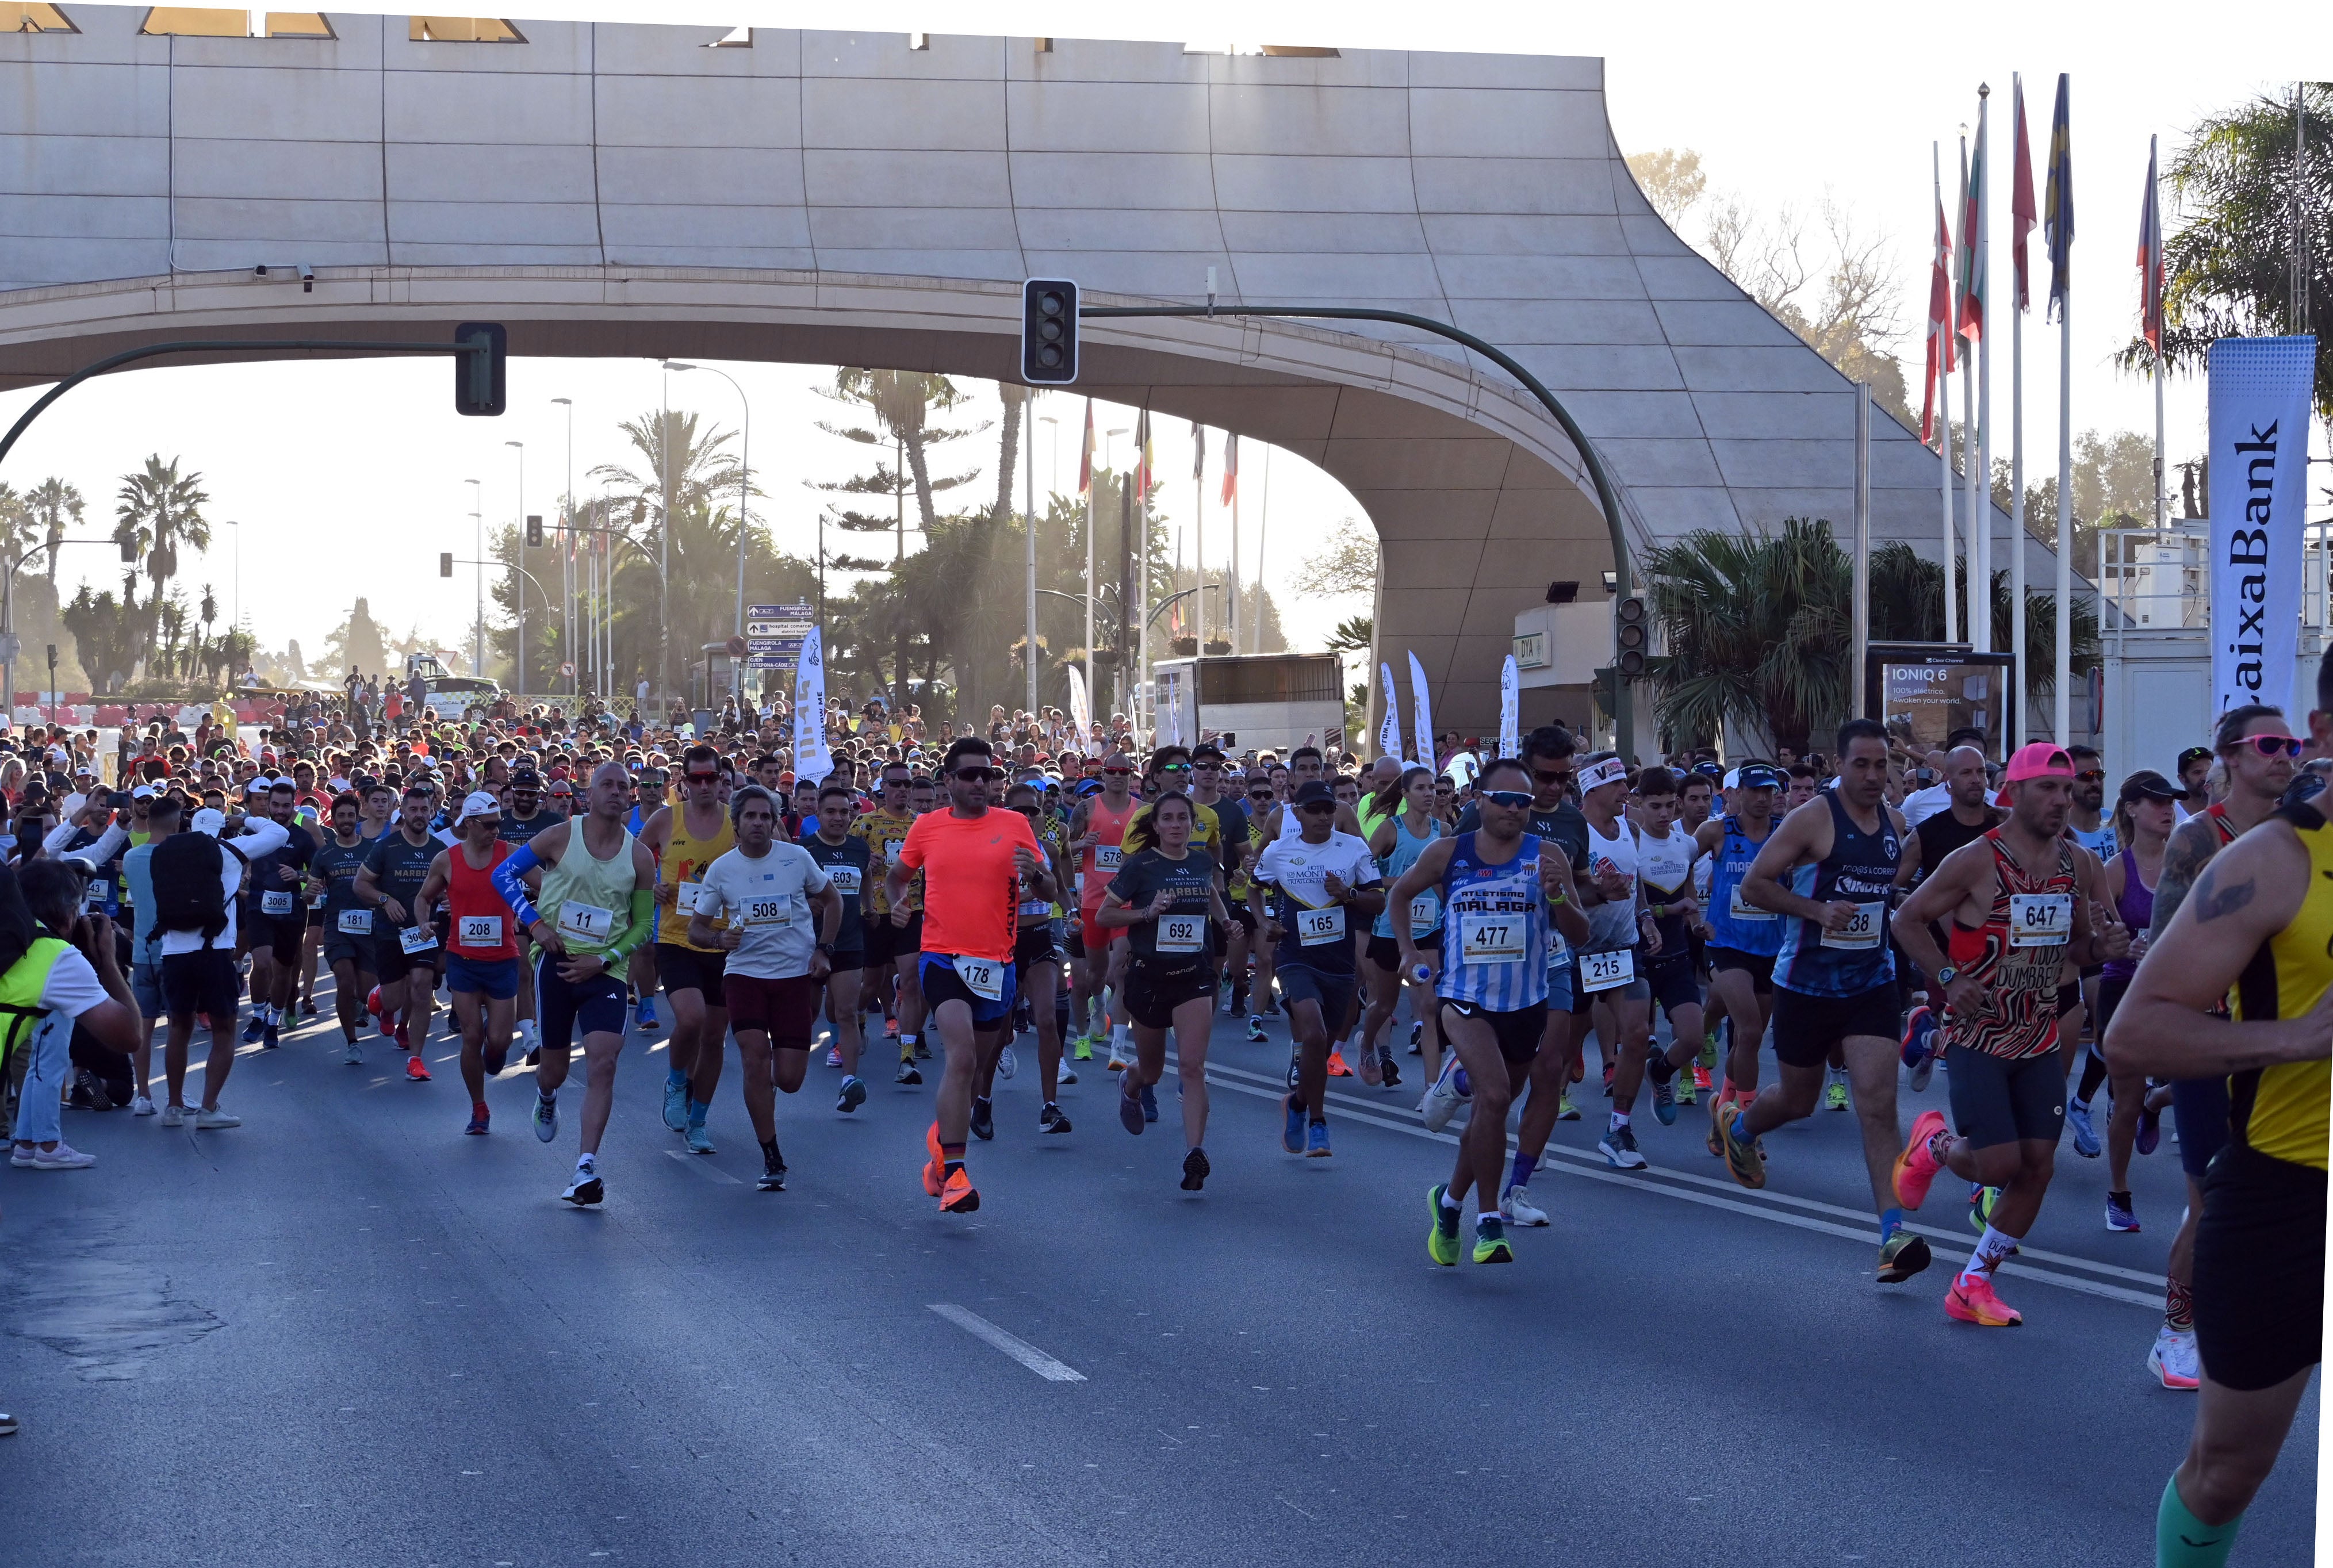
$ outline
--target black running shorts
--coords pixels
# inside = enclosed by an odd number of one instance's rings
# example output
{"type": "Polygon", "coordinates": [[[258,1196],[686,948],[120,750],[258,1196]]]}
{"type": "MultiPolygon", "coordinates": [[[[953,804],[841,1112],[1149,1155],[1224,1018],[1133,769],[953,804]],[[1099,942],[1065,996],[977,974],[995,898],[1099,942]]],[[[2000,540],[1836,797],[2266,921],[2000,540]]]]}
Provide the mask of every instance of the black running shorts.
{"type": "Polygon", "coordinates": [[[1850,1037],[1872,1037],[1894,1043],[1899,1033],[1898,988],[1892,979],[1867,990],[1846,997],[1814,996],[1778,986],[1773,990],[1772,1029],[1777,1058],[1784,1066],[1804,1068],[1824,1066],[1833,1047],[1850,1037]]]}
{"type": "Polygon", "coordinates": [[[2321,1352],[2328,1190],[2328,1172],[2272,1158],[2235,1143],[2222,1150],[2203,1180],[2203,1206],[2194,1241],[2193,1291],[2198,1350],[2204,1372],[2214,1382],[2240,1392],[2271,1388],[2319,1362],[2321,1352]]]}
{"type": "Polygon", "coordinates": [[[2019,1142],[2058,1143],[2063,1126],[2067,1076],[2057,1050],[2013,1060],[1947,1042],[1944,1058],[1953,1118],[1958,1133],[1978,1150],[2019,1142]]]}

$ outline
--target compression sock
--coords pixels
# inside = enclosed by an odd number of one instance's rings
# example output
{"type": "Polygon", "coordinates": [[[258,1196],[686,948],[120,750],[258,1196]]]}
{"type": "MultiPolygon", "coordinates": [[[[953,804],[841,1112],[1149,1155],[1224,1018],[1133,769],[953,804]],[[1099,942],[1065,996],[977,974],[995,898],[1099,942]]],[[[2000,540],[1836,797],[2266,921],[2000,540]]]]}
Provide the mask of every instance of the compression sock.
{"type": "Polygon", "coordinates": [[[2016,1250],[2017,1239],[2001,1231],[1988,1223],[1967,1265],[1962,1272],[1963,1277],[1989,1277],[1995,1266],[2016,1250]]]}
{"type": "Polygon", "coordinates": [[[2190,1288],[2185,1283],[2166,1277],[2165,1302],[2165,1324],[2178,1334],[2191,1334],[2194,1331],[2194,1304],[2190,1288]]]}
{"type": "Polygon", "coordinates": [[[1518,1151],[1512,1164],[1508,1188],[1526,1187],[1535,1171],[1538,1157],[1518,1151]]]}
{"type": "Polygon", "coordinates": [[[943,1181],[964,1169],[965,1146],[963,1143],[942,1143],[941,1152],[944,1167],[943,1181]]]}
{"type": "Polygon", "coordinates": [[[2107,1076],[2106,1066],[2094,1046],[2085,1051],[2083,1067],[2078,1092],[2074,1097],[2075,1101],[2087,1110],[2099,1085],[2107,1076]]]}
{"type": "Polygon", "coordinates": [[[2166,1484],[2157,1508],[2155,1568],[2221,1568],[2226,1563],[2243,1515],[2218,1526],[2207,1525],[2194,1516],[2179,1495],[2175,1474],[2166,1484]]]}
{"type": "Polygon", "coordinates": [[[778,1142],[773,1138],[761,1141],[761,1147],[765,1158],[765,1166],[775,1166],[782,1164],[778,1142]]]}
{"type": "Polygon", "coordinates": [[[1879,1218],[1880,1239],[1884,1246],[1903,1225],[1903,1211],[1900,1208],[1891,1207],[1882,1212],[1879,1218]]]}

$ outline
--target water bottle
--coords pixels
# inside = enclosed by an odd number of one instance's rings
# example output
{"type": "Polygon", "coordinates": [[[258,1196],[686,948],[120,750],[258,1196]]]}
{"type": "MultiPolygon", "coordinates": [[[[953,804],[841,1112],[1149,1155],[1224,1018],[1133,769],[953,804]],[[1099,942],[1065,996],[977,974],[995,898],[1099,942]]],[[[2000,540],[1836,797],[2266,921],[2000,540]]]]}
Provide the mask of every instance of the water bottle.
{"type": "Polygon", "coordinates": [[[1411,979],[1421,985],[1430,983],[1433,978],[1433,970],[1429,963],[1420,961],[1412,965],[1409,973],[1411,979]]]}

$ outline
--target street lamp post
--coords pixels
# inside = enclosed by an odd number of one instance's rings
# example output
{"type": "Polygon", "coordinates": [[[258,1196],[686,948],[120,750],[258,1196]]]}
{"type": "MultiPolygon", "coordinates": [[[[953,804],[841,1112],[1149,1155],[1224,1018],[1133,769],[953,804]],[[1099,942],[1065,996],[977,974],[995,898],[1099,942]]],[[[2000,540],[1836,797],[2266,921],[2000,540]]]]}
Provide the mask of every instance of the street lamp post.
{"type": "MultiPolygon", "coordinates": [[[[748,501],[750,494],[750,401],[734,377],[714,367],[668,360],[664,362],[667,370],[706,370],[729,381],[739,397],[744,412],[741,441],[739,530],[735,593],[735,606],[733,636],[743,637],[744,629],[745,578],[746,574],[748,501]]],[[[732,660],[733,695],[742,703],[742,665],[732,660]]]]}
{"type": "MultiPolygon", "coordinates": [[[[516,608],[516,636],[514,659],[514,695],[523,696],[527,681],[524,600],[525,575],[522,569],[514,581],[514,595],[516,608]]],[[[522,560],[525,537],[524,505],[524,442],[511,440],[504,443],[505,447],[516,449],[518,459],[516,533],[514,542],[514,567],[516,570],[522,560]]]]}
{"type": "MultiPolygon", "coordinates": [[[[1096,535],[1098,531],[1098,485],[1090,488],[1086,580],[1086,626],[1088,703],[1096,731],[1107,734],[1107,727],[1097,712],[1103,703],[1096,674],[1094,649],[1094,599],[1096,592],[1096,535]]],[[[1116,438],[1128,433],[1128,427],[1117,427],[1107,430],[1104,445],[1104,467],[1114,475],[1118,474],[1114,462],[1114,445],[1116,438]]]]}
{"type": "Polygon", "coordinates": [[[474,574],[476,603],[474,627],[474,648],[473,676],[484,679],[485,667],[483,578],[484,549],[482,511],[482,481],[475,479],[467,479],[464,482],[473,487],[473,507],[470,514],[473,518],[478,565],[474,574]]]}
{"type": "Polygon", "coordinates": [[[569,397],[552,398],[552,405],[564,406],[567,412],[565,450],[566,473],[562,504],[561,559],[562,589],[566,603],[561,640],[562,661],[572,673],[568,677],[571,698],[578,692],[576,681],[581,666],[574,646],[574,608],[576,588],[574,567],[573,532],[566,529],[566,520],[572,517],[574,507],[572,458],[572,401],[569,397]]]}
{"type": "Polygon", "coordinates": [[[658,682],[660,700],[668,706],[671,700],[668,583],[669,537],[672,521],[673,481],[671,459],[672,430],[669,406],[669,371],[663,378],[658,454],[663,507],[659,522],[659,657],[658,682]]]}

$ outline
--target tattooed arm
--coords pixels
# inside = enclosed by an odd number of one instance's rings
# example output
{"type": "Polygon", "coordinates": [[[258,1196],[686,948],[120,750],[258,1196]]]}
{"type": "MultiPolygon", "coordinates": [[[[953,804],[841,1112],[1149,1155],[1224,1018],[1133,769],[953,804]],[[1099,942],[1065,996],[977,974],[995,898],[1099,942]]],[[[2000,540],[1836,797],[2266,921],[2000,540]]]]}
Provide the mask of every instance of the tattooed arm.
{"type": "Polygon", "coordinates": [[[2175,828],[2166,844],[2163,864],[2155,890],[2152,919],[2147,934],[2150,947],[2163,938],[2196,881],[2219,847],[2217,828],[2199,814],[2175,828]]]}
{"type": "Polygon", "coordinates": [[[2155,937],[2107,1032],[2105,1046],[2109,1069],[2119,1076],[2145,1074],[2178,1078],[2203,1077],[2333,1056],[2333,987],[2310,1012],[2291,1019],[2233,1019],[2213,1014],[2264,942],[2289,925],[2300,909],[2310,878],[2310,858],[2290,825],[2273,820],[2231,845],[2213,858],[2169,927],[2155,937]]]}

